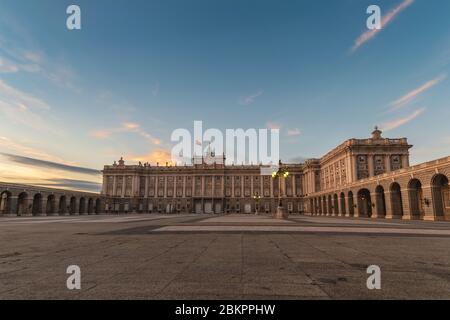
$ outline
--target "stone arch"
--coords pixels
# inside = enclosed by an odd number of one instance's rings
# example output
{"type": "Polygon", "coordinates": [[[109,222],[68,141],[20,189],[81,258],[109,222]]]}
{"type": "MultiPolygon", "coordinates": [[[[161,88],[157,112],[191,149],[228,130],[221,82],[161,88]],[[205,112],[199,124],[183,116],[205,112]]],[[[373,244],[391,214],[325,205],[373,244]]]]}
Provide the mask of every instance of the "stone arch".
{"type": "Polygon", "coordinates": [[[354,199],[354,195],[352,191],[349,191],[348,194],[348,207],[349,215],[353,217],[354,215],[355,208],[354,199]]]}
{"type": "Polygon", "coordinates": [[[395,218],[402,218],[403,216],[403,206],[400,183],[394,182],[390,185],[390,195],[391,203],[392,217],[395,218]]]}
{"type": "Polygon", "coordinates": [[[321,204],[321,199],[320,197],[316,197],[316,211],[318,215],[320,215],[322,211],[321,204]]]}
{"type": "Polygon", "coordinates": [[[382,218],[386,216],[386,204],[384,187],[382,185],[378,185],[375,189],[375,200],[377,212],[376,211],[377,217],[382,218]]]}
{"type": "Polygon", "coordinates": [[[326,196],[323,196],[322,199],[322,204],[323,210],[322,210],[324,215],[327,215],[328,211],[327,204],[326,196]]]}
{"type": "Polygon", "coordinates": [[[72,215],[73,215],[77,213],[76,210],[77,209],[76,206],[76,197],[72,196],[70,199],[69,214],[72,215]]]}
{"type": "Polygon", "coordinates": [[[361,217],[371,217],[372,215],[372,204],[370,192],[368,189],[364,188],[359,190],[357,195],[358,205],[358,215],[361,217]]]}
{"type": "Polygon", "coordinates": [[[340,212],[342,216],[345,216],[347,212],[346,207],[345,198],[345,194],[346,193],[342,192],[340,194],[340,212]]]}
{"type": "Polygon", "coordinates": [[[61,197],[60,195],[59,206],[59,213],[60,215],[64,215],[66,213],[67,205],[66,201],[66,197],[67,196],[63,195],[61,197]]]}
{"type": "Polygon", "coordinates": [[[47,197],[46,212],[48,214],[54,214],[55,212],[55,196],[52,194],[47,197]]]}
{"type": "Polygon", "coordinates": [[[327,200],[327,213],[328,215],[332,215],[333,214],[333,210],[332,197],[331,195],[328,195],[327,200]]]}
{"type": "Polygon", "coordinates": [[[42,213],[42,196],[40,193],[36,193],[33,197],[32,210],[32,215],[36,216],[42,213]]]}
{"type": "Polygon", "coordinates": [[[424,205],[423,195],[422,184],[420,180],[416,178],[409,180],[408,184],[409,206],[412,218],[415,219],[423,219],[425,214],[424,205]]]}
{"type": "Polygon", "coordinates": [[[21,192],[18,197],[17,210],[17,214],[18,216],[27,215],[28,213],[28,194],[25,192],[21,192]]]}
{"type": "Polygon", "coordinates": [[[100,214],[102,209],[101,208],[101,199],[99,198],[98,197],[95,201],[95,212],[96,214],[100,214]]]}
{"type": "Polygon", "coordinates": [[[334,194],[333,199],[333,203],[334,215],[338,216],[339,214],[339,206],[338,195],[336,194],[334,194]]]}
{"type": "Polygon", "coordinates": [[[447,176],[443,174],[436,174],[431,181],[432,198],[434,212],[437,219],[445,219],[446,216],[449,217],[450,213],[449,187],[449,180],[447,176]]]}
{"type": "Polygon", "coordinates": [[[88,214],[92,214],[94,210],[94,203],[92,198],[89,198],[88,201],[88,214]]]}
{"type": "Polygon", "coordinates": [[[79,207],[79,214],[85,214],[86,212],[86,201],[84,197],[82,197],[80,198],[79,207]]]}
{"type": "Polygon", "coordinates": [[[6,191],[1,192],[0,197],[0,215],[6,215],[11,213],[11,199],[12,195],[10,191],[4,190],[6,191]]]}

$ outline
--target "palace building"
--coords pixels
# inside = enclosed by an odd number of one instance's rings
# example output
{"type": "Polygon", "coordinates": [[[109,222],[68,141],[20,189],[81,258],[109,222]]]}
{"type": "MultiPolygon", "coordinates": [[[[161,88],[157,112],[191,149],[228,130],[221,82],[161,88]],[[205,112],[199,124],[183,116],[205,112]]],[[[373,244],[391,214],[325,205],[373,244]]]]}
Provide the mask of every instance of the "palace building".
{"type": "Polygon", "coordinates": [[[273,178],[269,175],[261,175],[261,165],[225,165],[225,158],[210,154],[188,166],[152,165],[148,164],[126,165],[124,159],[104,167],[102,195],[104,199],[105,212],[180,213],[273,213],[278,206],[279,196],[285,210],[290,213],[317,215],[435,220],[450,220],[450,203],[448,182],[450,175],[450,157],[429,162],[411,167],[409,163],[409,151],[411,147],[406,138],[391,139],[382,137],[382,132],[376,127],[369,139],[349,139],[319,159],[310,159],[302,163],[290,164],[280,163],[281,167],[290,173],[286,178],[273,178]]]}

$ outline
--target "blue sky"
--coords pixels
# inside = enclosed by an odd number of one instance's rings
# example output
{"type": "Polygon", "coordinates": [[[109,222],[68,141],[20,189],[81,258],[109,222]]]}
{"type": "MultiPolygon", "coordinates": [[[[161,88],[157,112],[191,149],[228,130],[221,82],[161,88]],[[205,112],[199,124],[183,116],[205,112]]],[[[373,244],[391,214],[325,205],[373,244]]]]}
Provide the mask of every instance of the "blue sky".
{"type": "Polygon", "coordinates": [[[286,161],[298,158],[319,157],[346,139],[368,137],[375,124],[381,126],[388,137],[407,137],[414,146],[410,155],[413,163],[450,155],[450,78],[450,2],[446,0],[395,0],[389,1],[339,0],[284,1],[193,0],[135,1],[114,0],[66,1],[54,0],[24,1],[1,0],[0,5],[0,122],[0,180],[59,185],[62,179],[73,181],[77,185],[101,181],[97,172],[52,168],[47,162],[98,170],[122,156],[129,161],[164,161],[170,151],[170,133],[177,128],[192,128],[194,120],[202,120],[206,128],[256,128],[277,127],[281,129],[281,158],[286,161]],[[380,5],[386,23],[381,31],[371,34],[366,31],[366,8],[372,4],[380,5]],[[82,30],[70,31],[66,28],[66,7],[71,4],[80,5],[82,13],[82,30]]]}

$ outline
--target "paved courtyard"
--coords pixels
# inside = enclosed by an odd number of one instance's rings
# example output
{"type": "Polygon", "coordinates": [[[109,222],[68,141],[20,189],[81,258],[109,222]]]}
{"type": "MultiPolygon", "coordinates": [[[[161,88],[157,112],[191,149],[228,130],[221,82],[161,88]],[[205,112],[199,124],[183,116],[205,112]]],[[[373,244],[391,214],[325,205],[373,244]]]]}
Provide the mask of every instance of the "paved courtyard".
{"type": "Polygon", "coordinates": [[[243,215],[153,215],[0,218],[0,299],[397,299],[450,299],[450,223],[439,222],[408,221],[292,216],[286,221],[275,220],[267,216],[243,215]],[[66,267],[77,264],[81,269],[81,290],[67,290],[66,285],[66,267]],[[368,290],[366,286],[367,275],[366,270],[369,265],[378,265],[381,269],[381,290],[368,290]]]}

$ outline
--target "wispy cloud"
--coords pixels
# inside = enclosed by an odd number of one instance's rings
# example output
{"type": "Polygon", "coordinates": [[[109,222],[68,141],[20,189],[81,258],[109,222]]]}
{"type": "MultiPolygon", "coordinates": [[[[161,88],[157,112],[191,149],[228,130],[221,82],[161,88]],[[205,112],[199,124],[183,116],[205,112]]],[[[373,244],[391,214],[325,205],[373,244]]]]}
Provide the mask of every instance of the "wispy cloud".
{"type": "Polygon", "coordinates": [[[165,165],[166,162],[171,163],[172,158],[171,157],[171,152],[167,150],[163,149],[156,149],[145,155],[133,156],[133,155],[125,157],[128,158],[132,161],[148,162],[152,164],[160,163],[165,165]]]}
{"type": "Polygon", "coordinates": [[[54,115],[50,113],[51,108],[50,105],[43,100],[35,96],[13,87],[0,79],[0,115],[2,114],[10,121],[15,124],[20,124],[41,131],[46,131],[58,135],[62,134],[63,130],[57,126],[54,115]]]}
{"type": "Polygon", "coordinates": [[[41,65],[43,61],[42,57],[40,53],[29,50],[24,50],[16,46],[15,42],[7,41],[0,35],[0,73],[16,73],[21,71],[33,73],[37,72],[42,71],[41,65]]]}
{"type": "Polygon", "coordinates": [[[63,160],[59,158],[49,154],[44,151],[29,146],[21,142],[19,142],[4,136],[0,136],[0,146],[2,151],[6,151],[31,157],[42,159],[48,161],[63,162],[63,160]]]}
{"type": "Polygon", "coordinates": [[[76,73],[69,65],[62,61],[52,58],[48,58],[44,52],[34,47],[29,40],[24,40],[30,38],[27,31],[20,27],[19,33],[16,27],[13,33],[14,37],[9,36],[12,39],[6,39],[4,35],[0,34],[0,73],[15,73],[19,72],[38,73],[44,78],[50,81],[58,87],[70,89],[77,92],[82,91],[74,84],[76,77],[76,73]]]}
{"type": "Polygon", "coordinates": [[[263,94],[263,92],[264,91],[260,90],[255,93],[244,97],[239,98],[238,103],[239,104],[245,106],[247,106],[253,104],[257,98],[263,94]]]}
{"type": "Polygon", "coordinates": [[[419,87],[409,92],[400,98],[395,101],[393,101],[390,105],[391,108],[390,111],[394,111],[399,109],[409,103],[416,99],[417,97],[438,84],[444,80],[445,80],[446,76],[445,74],[441,75],[436,78],[429,81],[428,81],[419,87]]]}
{"type": "Polygon", "coordinates": [[[11,154],[5,153],[0,152],[0,154],[7,158],[9,161],[25,165],[38,167],[43,168],[57,169],[71,172],[78,173],[93,175],[98,175],[102,172],[98,171],[100,170],[69,165],[66,164],[43,160],[11,154]]]}
{"type": "Polygon", "coordinates": [[[19,71],[19,67],[16,64],[9,60],[5,58],[0,57],[0,73],[15,73],[19,71]]]}
{"type": "Polygon", "coordinates": [[[101,186],[101,173],[99,170],[70,165],[62,163],[44,160],[36,158],[26,157],[18,155],[5,153],[0,153],[0,166],[3,170],[0,170],[0,181],[30,184],[41,186],[47,186],[73,190],[92,191],[99,191],[101,186]]]}
{"type": "Polygon", "coordinates": [[[392,120],[386,122],[381,125],[382,130],[387,131],[392,130],[408,123],[412,121],[422,114],[426,109],[425,108],[421,108],[421,109],[416,110],[412,113],[406,116],[392,120]]]}
{"type": "Polygon", "coordinates": [[[294,129],[288,129],[287,134],[289,136],[298,136],[302,134],[300,133],[302,133],[300,129],[296,128],[292,128],[294,129]]]}
{"type": "Polygon", "coordinates": [[[276,129],[280,130],[282,126],[282,125],[276,122],[270,121],[269,120],[266,124],[266,127],[270,129],[276,129]]]}
{"type": "Polygon", "coordinates": [[[356,39],[352,48],[351,47],[351,52],[354,52],[367,42],[373,38],[384,28],[391,22],[393,21],[396,16],[412,4],[413,4],[414,0],[403,0],[402,2],[382,17],[381,22],[382,29],[377,29],[369,30],[363,33],[356,39]]]}
{"type": "Polygon", "coordinates": [[[44,110],[49,110],[50,106],[47,103],[40,99],[26,93],[20,90],[9,85],[0,79],[0,97],[13,100],[20,104],[24,105],[26,107],[31,107],[38,108],[44,110]]]}
{"type": "Polygon", "coordinates": [[[156,138],[152,135],[146,132],[139,124],[131,122],[122,123],[120,127],[116,128],[101,129],[99,130],[93,131],[90,135],[96,138],[100,139],[104,139],[109,137],[114,134],[121,133],[125,133],[130,132],[138,134],[147,140],[151,143],[155,145],[161,145],[161,140],[156,138]]]}

